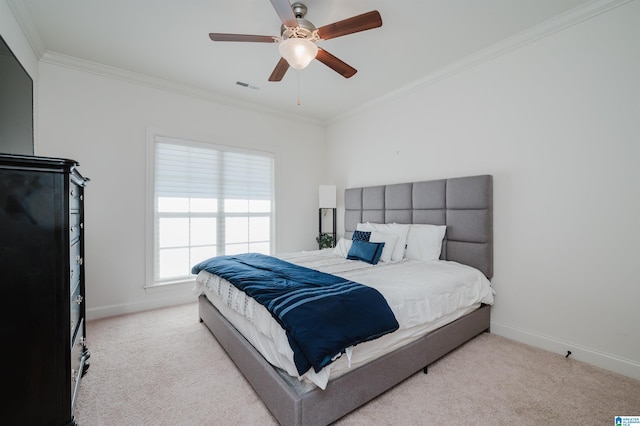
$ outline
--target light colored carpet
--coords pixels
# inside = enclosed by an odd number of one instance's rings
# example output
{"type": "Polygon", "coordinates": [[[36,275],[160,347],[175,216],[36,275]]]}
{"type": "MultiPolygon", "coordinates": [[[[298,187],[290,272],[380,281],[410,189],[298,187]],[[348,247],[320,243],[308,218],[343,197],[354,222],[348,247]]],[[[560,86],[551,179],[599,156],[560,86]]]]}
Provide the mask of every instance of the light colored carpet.
{"type": "MultiPolygon", "coordinates": [[[[430,366],[428,375],[417,373],[396,387],[338,421],[337,425],[459,425],[541,425],[546,424],[613,425],[615,415],[640,415],[640,381],[603,370],[569,358],[525,345],[492,334],[484,333],[430,366]]],[[[147,425],[268,425],[277,423],[205,326],[198,321],[197,303],[88,322],[87,329],[91,367],[82,381],[75,414],[80,426],[147,425]]]]}

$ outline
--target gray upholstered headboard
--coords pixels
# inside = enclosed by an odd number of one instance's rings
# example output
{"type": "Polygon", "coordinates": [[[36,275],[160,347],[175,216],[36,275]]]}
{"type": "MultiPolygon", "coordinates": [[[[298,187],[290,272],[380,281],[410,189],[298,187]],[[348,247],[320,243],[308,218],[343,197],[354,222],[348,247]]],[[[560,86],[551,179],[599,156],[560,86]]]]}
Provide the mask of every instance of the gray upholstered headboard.
{"type": "Polygon", "coordinates": [[[454,261],[472,266],[480,270],[490,279],[493,275],[493,184],[491,175],[476,176],[348,189],[345,190],[345,238],[351,238],[353,232],[359,222],[447,225],[441,259],[454,261]]]}

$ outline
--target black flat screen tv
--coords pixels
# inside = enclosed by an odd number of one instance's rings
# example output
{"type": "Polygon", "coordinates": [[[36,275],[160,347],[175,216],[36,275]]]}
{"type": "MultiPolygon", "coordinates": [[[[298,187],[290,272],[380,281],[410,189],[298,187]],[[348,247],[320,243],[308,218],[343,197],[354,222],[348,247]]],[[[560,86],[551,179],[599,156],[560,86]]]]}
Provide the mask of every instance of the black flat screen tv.
{"type": "Polygon", "coordinates": [[[33,102],[33,81],[29,75],[0,35],[0,153],[28,155],[34,155],[33,102]]]}

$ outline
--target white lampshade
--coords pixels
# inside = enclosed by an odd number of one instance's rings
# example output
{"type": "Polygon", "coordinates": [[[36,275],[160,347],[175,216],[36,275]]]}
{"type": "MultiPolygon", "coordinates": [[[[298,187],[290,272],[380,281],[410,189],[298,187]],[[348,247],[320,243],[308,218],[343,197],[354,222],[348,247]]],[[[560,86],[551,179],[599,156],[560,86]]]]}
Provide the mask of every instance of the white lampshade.
{"type": "Polygon", "coordinates": [[[279,45],[279,51],[282,57],[288,62],[290,66],[298,70],[305,68],[316,56],[318,51],[318,47],[313,41],[303,38],[289,38],[281,41],[279,45]]]}
{"type": "Polygon", "coordinates": [[[336,208],[337,203],[336,200],[336,185],[319,185],[319,208],[336,208]]]}

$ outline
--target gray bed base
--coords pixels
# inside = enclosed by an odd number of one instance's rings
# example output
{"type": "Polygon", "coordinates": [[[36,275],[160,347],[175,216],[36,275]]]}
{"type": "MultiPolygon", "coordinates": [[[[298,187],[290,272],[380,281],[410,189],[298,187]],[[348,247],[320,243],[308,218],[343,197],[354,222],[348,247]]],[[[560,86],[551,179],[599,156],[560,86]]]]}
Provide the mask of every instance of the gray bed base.
{"type": "Polygon", "coordinates": [[[316,387],[309,391],[301,391],[290,385],[223,316],[207,299],[203,294],[199,299],[199,307],[200,317],[279,423],[284,426],[294,425],[303,426],[327,425],[352,411],[426,367],[441,357],[484,331],[489,331],[490,306],[484,305],[477,310],[428,334],[421,339],[332,380],[324,391],[316,387]]]}
{"type": "MultiPolygon", "coordinates": [[[[200,317],[248,381],[273,415],[281,425],[327,425],[359,407],[419,371],[441,357],[484,331],[490,331],[490,306],[485,305],[455,321],[431,332],[419,340],[332,380],[324,391],[318,388],[304,389],[284,379],[202,294],[199,298],[199,313],[200,317]]],[[[350,237],[358,222],[446,224],[447,229],[441,258],[475,266],[491,279],[493,272],[492,176],[479,176],[351,189],[345,190],[345,236],[350,237]]]]}

